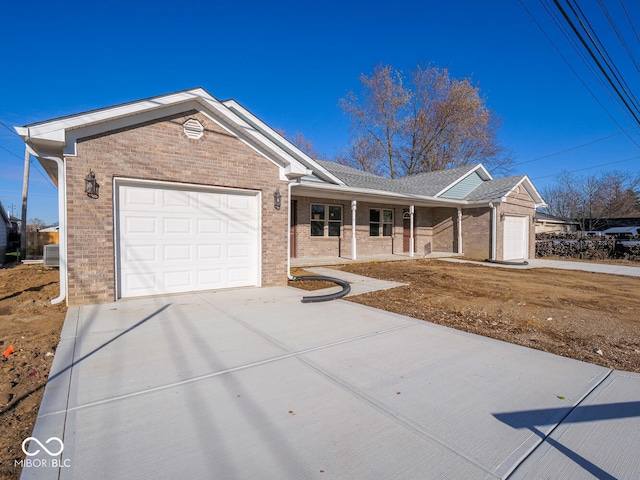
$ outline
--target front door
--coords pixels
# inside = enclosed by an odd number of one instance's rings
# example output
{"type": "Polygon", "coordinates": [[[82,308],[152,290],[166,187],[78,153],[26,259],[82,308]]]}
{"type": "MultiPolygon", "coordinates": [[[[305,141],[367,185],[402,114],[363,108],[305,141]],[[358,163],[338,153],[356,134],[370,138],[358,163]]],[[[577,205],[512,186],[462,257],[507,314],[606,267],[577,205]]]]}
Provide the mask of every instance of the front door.
{"type": "MultiPolygon", "coordinates": [[[[406,210],[403,213],[403,252],[410,252],[411,227],[410,211],[406,210]]],[[[416,252],[415,237],[415,213],[414,216],[414,252],[416,252]]]]}

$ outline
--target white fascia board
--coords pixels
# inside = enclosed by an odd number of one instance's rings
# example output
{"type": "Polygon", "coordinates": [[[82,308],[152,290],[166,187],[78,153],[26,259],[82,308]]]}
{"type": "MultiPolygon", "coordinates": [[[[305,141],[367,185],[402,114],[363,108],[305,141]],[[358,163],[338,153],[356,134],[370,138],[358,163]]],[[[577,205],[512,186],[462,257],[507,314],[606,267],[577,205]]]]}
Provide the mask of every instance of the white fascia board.
{"type": "Polygon", "coordinates": [[[295,194],[295,190],[306,191],[310,195],[323,193],[327,194],[332,193],[346,199],[363,196],[382,203],[386,201],[396,204],[414,204],[420,206],[460,207],[470,205],[469,201],[451,199],[447,199],[415,195],[410,195],[372,189],[356,188],[343,185],[335,185],[324,183],[301,182],[292,184],[292,194],[295,194]]]}
{"type": "Polygon", "coordinates": [[[484,182],[485,181],[492,180],[493,178],[490,174],[482,164],[478,164],[477,166],[458,178],[443,189],[434,196],[438,198],[454,186],[463,180],[474,172],[478,172],[478,174],[484,182]]]}
{"type": "Polygon", "coordinates": [[[332,174],[322,167],[310,157],[303,152],[246,109],[235,100],[227,100],[222,103],[230,109],[238,114],[272,142],[280,148],[286,148],[291,157],[294,161],[291,164],[291,175],[304,176],[319,171],[328,180],[339,185],[344,185],[344,182],[332,174]],[[313,171],[306,167],[311,166],[313,171]]]}
{"type": "Polygon", "coordinates": [[[54,136],[59,139],[60,131],[67,131],[124,117],[128,117],[145,112],[162,109],[171,105],[180,104],[194,100],[216,100],[201,88],[189,91],[179,92],[153,98],[87,112],[51,121],[33,125],[28,127],[31,138],[39,138],[46,139],[54,136]]]}
{"type": "Polygon", "coordinates": [[[547,205],[527,175],[526,175],[516,184],[502,197],[501,202],[506,202],[509,195],[513,192],[521,185],[523,186],[534,203],[536,209],[539,208],[546,207],[547,205]]]}

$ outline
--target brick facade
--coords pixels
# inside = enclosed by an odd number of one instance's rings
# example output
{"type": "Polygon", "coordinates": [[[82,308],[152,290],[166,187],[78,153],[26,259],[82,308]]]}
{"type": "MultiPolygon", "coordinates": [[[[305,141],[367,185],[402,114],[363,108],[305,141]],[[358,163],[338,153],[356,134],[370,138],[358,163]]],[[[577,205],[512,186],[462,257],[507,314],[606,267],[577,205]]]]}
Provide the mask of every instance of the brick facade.
{"type": "MultiPolygon", "coordinates": [[[[352,235],[351,202],[293,195],[297,205],[295,235],[295,256],[300,258],[334,257],[351,258],[351,241],[352,235]],[[341,237],[319,237],[311,236],[310,220],[311,204],[340,205],[343,211],[341,237]]],[[[403,214],[410,207],[357,201],[356,228],[357,256],[363,256],[397,253],[403,253],[403,214]],[[393,235],[389,237],[370,237],[369,232],[369,212],[371,208],[392,209],[394,213],[393,235]]],[[[457,229],[458,209],[443,207],[416,207],[414,217],[414,239],[416,256],[436,252],[458,253],[458,233],[457,229]]],[[[491,258],[491,207],[462,208],[462,250],[465,257],[478,260],[491,258]]],[[[529,238],[529,255],[532,259],[535,255],[535,230],[533,224],[535,209],[532,199],[523,188],[507,197],[507,201],[497,206],[497,259],[503,259],[503,228],[499,214],[526,216],[530,217],[529,238]]]]}
{"type": "MultiPolygon", "coordinates": [[[[299,258],[336,257],[351,258],[352,232],[352,222],[351,201],[334,200],[293,195],[291,199],[296,200],[295,256],[299,258]],[[340,237],[326,237],[311,236],[311,204],[338,205],[342,207],[342,224],[340,237]]],[[[404,252],[403,236],[404,224],[403,213],[409,210],[409,206],[402,206],[358,201],[356,213],[356,234],[357,256],[364,256],[386,254],[396,254],[404,252]],[[392,236],[370,237],[370,209],[393,210],[393,229],[392,236]]],[[[414,215],[414,249],[417,255],[423,255],[433,252],[457,252],[457,208],[434,208],[416,207],[414,215]]]]}
{"type": "Polygon", "coordinates": [[[65,157],[67,182],[68,264],[68,300],[70,305],[114,301],[116,294],[114,236],[114,205],[113,178],[118,177],[248,189],[262,191],[262,267],[262,286],[286,284],[286,261],[287,209],[274,210],[273,193],[279,186],[283,206],[287,205],[287,183],[279,179],[278,167],[226,131],[205,115],[193,111],[93,137],[78,140],[76,157],[65,157]],[[99,199],[90,199],[84,192],[84,179],[91,168],[101,186],[99,199]],[[190,118],[197,119],[206,129],[201,139],[191,139],[184,134],[182,124],[190,118]]]}

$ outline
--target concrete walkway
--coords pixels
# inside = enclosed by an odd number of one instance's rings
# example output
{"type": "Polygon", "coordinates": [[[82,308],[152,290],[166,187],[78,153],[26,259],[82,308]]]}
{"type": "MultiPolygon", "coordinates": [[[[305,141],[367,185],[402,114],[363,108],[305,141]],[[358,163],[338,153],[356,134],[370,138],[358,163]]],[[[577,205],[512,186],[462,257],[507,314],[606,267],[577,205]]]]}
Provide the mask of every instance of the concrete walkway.
{"type": "Polygon", "coordinates": [[[611,264],[585,262],[552,260],[544,259],[528,259],[528,265],[504,265],[486,262],[482,262],[472,261],[454,258],[443,258],[440,260],[459,263],[472,263],[499,268],[513,268],[522,269],[545,268],[582,271],[628,276],[640,277],[640,266],[630,266],[611,264]]]}
{"type": "Polygon", "coordinates": [[[302,290],[284,287],[209,292],[120,301],[103,305],[69,308],[33,435],[52,455],[32,440],[29,446],[31,466],[23,470],[22,478],[67,479],[214,478],[219,479],[365,479],[636,478],[640,468],[640,375],[621,372],[469,334],[345,301],[301,304],[302,290]],[[55,437],[65,446],[61,452],[55,437]]]}

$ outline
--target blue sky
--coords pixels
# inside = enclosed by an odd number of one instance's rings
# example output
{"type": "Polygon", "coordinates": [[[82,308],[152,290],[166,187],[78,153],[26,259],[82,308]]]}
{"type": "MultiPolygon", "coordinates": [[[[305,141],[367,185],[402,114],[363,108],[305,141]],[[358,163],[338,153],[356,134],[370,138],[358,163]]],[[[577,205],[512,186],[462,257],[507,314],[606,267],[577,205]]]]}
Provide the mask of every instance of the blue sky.
{"type": "MultiPolygon", "coordinates": [[[[378,62],[407,71],[421,61],[448,68],[453,77],[470,77],[478,84],[490,107],[504,120],[498,139],[517,157],[514,174],[527,173],[540,191],[554,182],[554,176],[564,169],[583,174],[614,170],[640,174],[640,131],[637,123],[614,102],[566,41],[539,0],[508,0],[393,1],[254,2],[222,2],[193,0],[189,2],[141,1],[92,3],[39,1],[6,3],[2,9],[0,28],[0,122],[7,126],[22,125],[166,93],[201,86],[219,99],[234,98],[272,127],[304,134],[325,157],[330,158],[349,141],[349,121],[337,106],[340,98],[359,87],[359,74],[370,73],[378,62]],[[532,20],[523,3],[554,43],[555,48],[532,20]]],[[[0,124],[0,201],[20,217],[24,147],[20,138],[0,124]]],[[[31,168],[28,218],[39,218],[50,224],[57,221],[57,190],[34,159],[31,168]]],[[[640,97],[640,77],[595,1],[583,8],[617,65],[640,97]]],[[[640,59],[640,44],[616,0],[604,2],[636,59],[640,59]]],[[[640,2],[623,0],[636,28],[640,30],[640,2]]]]}

